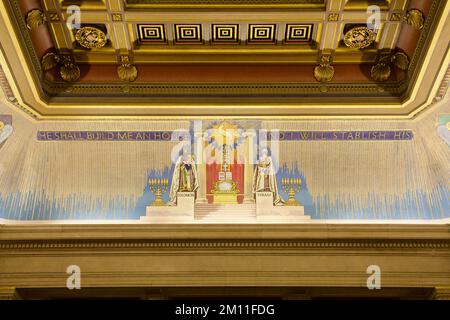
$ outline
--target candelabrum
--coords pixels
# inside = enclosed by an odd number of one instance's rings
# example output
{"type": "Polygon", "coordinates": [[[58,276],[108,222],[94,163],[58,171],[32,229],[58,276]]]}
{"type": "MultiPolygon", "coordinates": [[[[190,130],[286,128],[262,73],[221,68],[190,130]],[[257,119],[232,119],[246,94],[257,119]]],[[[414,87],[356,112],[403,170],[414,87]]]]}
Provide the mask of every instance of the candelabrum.
{"type": "Polygon", "coordinates": [[[300,203],[295,199],[295,195],[301,190],[301,184],[302,182],[300,178],[282,178],[282,185],[283,191],[287,193],[289,198],[288,199],[285,204],[287,206],[300,206],[300,203]]]}
{"type": "Polygon", "coordinates": [[[158,178],[150,178],[149,181],[149,185],[150,189],[155,196],[155,200],[152,202],[151,206],[164,206],[165,202],[163,201],[162,196],[166,191],[167,193],[169,183],[168,179],[162,178],[164,179],[158,178]]]}

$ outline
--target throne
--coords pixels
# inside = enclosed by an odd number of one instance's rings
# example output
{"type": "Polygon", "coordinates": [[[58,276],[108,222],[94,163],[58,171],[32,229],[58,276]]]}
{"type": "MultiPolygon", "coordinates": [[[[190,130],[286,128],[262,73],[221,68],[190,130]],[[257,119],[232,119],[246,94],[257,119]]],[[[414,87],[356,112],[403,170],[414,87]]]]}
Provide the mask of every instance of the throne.
{"type": "Polygon", "coordinates": [[[229,171],[230,166],[229,163],[228,148],[225,143],[222,147],[222,161],[221,170],[219,173],[218,180],[214,184],[214,186],[211,192],[213,196],[213,203],[218,204],[238,204],[237,198],[239,191],[235,181],[233,181],[233,177],[232,172],[229,171]]]}

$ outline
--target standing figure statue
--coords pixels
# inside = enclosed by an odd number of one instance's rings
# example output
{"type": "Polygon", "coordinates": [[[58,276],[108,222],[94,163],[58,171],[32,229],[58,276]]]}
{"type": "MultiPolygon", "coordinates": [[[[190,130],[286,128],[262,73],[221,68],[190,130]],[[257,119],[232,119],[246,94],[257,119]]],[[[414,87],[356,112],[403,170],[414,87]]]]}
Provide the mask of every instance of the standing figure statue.
{"type": "Polygon", "coordinates": [[[258,161],[254,172],[253,181],[253,194],[256,194],[258,192],[272,192],[273,196],[273,204],[279,206],[284,204],[284,200],[280,196],[278,192],[277,182],[276,178],[275,169],[271,156],[268,155],[268,150],[269,149],[265,148],[261,151],[261,155],[258,161]]]}
{"type": "Polygon", "coordinates": [[[184,148],[183,153],[177,160],[175,166],[173,174],[169,197],[168,205],[173,206],[177,205],[177,192],[196,192],[199,187],[196,166],[194,157],[190,154],[186,148],[184,148]]]}

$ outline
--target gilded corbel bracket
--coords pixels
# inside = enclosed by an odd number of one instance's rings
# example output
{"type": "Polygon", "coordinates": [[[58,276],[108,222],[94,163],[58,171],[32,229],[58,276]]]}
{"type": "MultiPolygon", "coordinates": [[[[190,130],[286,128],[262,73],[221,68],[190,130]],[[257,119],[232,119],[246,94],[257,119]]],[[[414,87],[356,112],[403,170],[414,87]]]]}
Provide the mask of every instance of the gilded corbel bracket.
{"type": "Polygon", "coordinates": [[[334,76],[334,68],[331,64],[332,56],[329,52],[325,54],[320,55],[320,64],[314,68],[314,76],[318,82],[331,82],[334,76]]]}
{"type": "Polygon", "coordinates": [[[391,70],[392,66],[395,66],[402,70],[407,70],[409,66],[410,61],[407,55],[400,51],[393,52],[389,51],[383,51],[379,56],[376,64],[371,69],[371,76],[373,80],[378,81],[384,81],[388,80],[391,74],[391,70]]]}
{"type": "Polygon", "coordinates": [[[121,56],[120,57],[120,64],[117,69],[117,72],[118,76],[122,81],[127,82],[133,82],[137,79],[138,73],[136,66],[131,63],[130,58],[129,56],[125,55],[121,56]]]}
{"type": "Polygon", "coordinates": [[[74,60],[72,56],[68,55],[60,55],[50,52],[43,56],[41,60],[41,65],[44,72],[52,69],[59,66],[59,71],[61,76],[64,81],[69,82],[75,82],[79,80],[80,76],[80,70],[74,60]]]}
{"type": "Polygon", "coordinates": [[[26,19],[26,23],[27,27],[31,30],[35,30],[40,26],[46,23],[47,22],[46,18],[44,14],[41,10],[37,9],[33,9],[27,13],[26,19]]]}

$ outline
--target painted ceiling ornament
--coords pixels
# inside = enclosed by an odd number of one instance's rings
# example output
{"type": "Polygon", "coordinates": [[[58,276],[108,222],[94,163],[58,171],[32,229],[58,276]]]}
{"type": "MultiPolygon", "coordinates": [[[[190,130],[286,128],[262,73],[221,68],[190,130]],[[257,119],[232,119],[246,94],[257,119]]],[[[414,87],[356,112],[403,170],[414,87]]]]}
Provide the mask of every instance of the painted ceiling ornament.
{"type": "Polygon", "coordinates": [[[398,51],[393,54],[391,53],[384,53],[380,56],[376,65],[372,67],[371,72],[371,77],[376,81],[384,81],[388,80],[391,74],[391,70],[392,66],[395,66],[402,70],[407,70],[409,66],[409,59],[407,55],[402,52],[398,51]]]}
{"type": "Polygon", "coordinates": [[[137,69],[134,65],[130,63],[130,60],[128,56],[122,56],[121,59],[121,65],[117,67],[117,72],[120,79],[125,82],[134,82],[137,78],[138,74],[138,70],[137,69]]]}
{"type": "Polygon", "coordinates": [[[26,17],[26,21],[27,27],[31,30],[35,30],[40,26],[46,23],[46,18],[44,14],[41,10],[35,9],[30,11],[29,11],[26,17]]]}
{"type": "Polygon", "coordinates": [[[369,47],[375,40],[375,34],[370,28],[366,27],[354,27],[347,32],[344,37],[344,42],[347,47],[355,49],[363,49],[369,47]]]}
{"type": "Polygon", "coordinates": [[[406,17],[405,19],[407,24],[414,28],[414,29],[419,30],[423,29],[425,20],[425,16],[424,15],[420,10],[416,9],[412,9],[407,12],[406,17]]]}
{"type": "Polygon", "coordinates": [[[93,49],[94,48],[99,49],[105,46],[107,42],[107,38],[104,32],[98,28],[89,26],[85,26],[77,30],[75,37],[76,41],[82,46],[89,49],[93,49]]]}
{"type": "Polygon", "coordinates": [[[329,82],[333,79],[334,73],[334,67],[330,65],[331,61],[331,56],[329,55],[322,55],[320,64],[314,68],[314,75],[317,81],[322,82],[329,82]]]}

